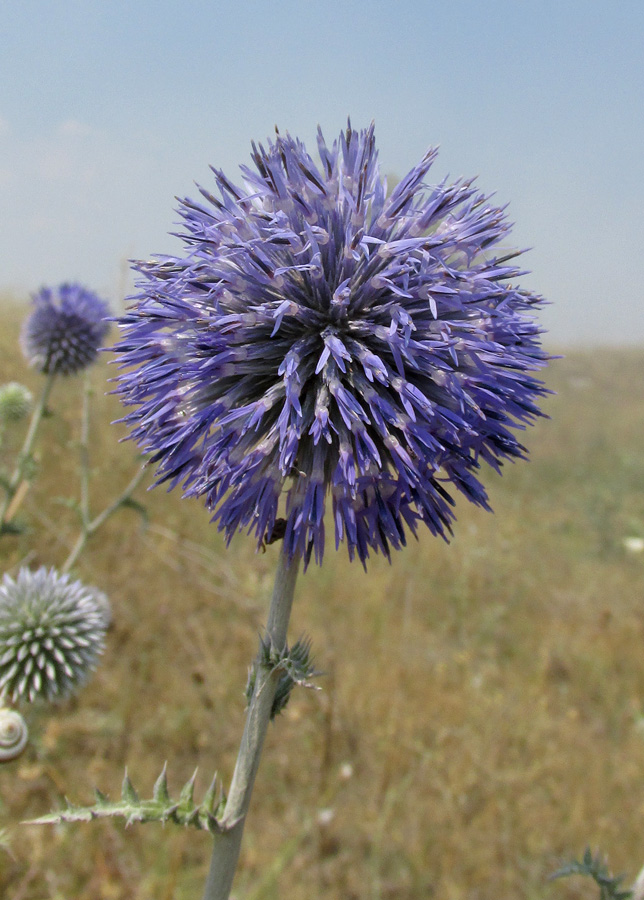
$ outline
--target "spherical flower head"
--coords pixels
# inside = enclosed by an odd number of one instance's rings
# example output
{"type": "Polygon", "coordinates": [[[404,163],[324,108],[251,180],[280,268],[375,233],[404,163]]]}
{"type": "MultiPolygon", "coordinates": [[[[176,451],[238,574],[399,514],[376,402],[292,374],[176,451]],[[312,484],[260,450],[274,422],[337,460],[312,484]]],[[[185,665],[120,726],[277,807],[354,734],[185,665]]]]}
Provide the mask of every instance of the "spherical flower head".
{"type": "Polygon", "coordinates": [[[93,292],[77,284],[63,284],[57,288],[43,287],[33,298],[33,310],[24,323],[21,338],[23,352],[30,365],[45,374],[74,374],[90,365],[95,359],[98,351],[109,330],[109,324],[106,320],[110,313],[108,305],[93,292]]]}
{"type": "Polygon", "coordinates": [[[134,437],[159,465],[159,481],[183,482],[186,495],[202,495],[228,539],[240,529],[253,530],[259,543],[282,531],[288,554],[323,560],[325,527],[324,514],[330,498],[337,546],[341,541],[364,563],[372,549],[390,556],[421,523],[443,538],[452,530],[452,487],[480,506],[489,505],[477,472],[483,461],[498,470],[504,460],[525,455],[512,430],[522,428],[540,414],[534,400],[546,391],[531,373],[546,362],[533,312],[541,298],[513,285],[520,271],[510,262],[518,253],[498,248],[511,230],[503,212],[468,181],[425,183],[436,151],[430,150],[389,195],[379,172],[373,127],[359,132],[349,127],[329,148],[319,132],[317,165],[301,142],[286,135],[252,148],[253,169],[241,167],[242,187],[214,169],[219,196],[201,188],[202,201],[181,201],[185,255],[138,263],[142,278],[134,307],[119,320],[124,335],[115,348],[127,370],[116,389],[132,409],[125,418],[134,437]]]}
{"type": "Polygon", "coordinates": [[[6,574],[0,584],[0,697],[14,702],[42,700],[49,702],[67,697],[81,686],[93,670],[104,647],[106,621],[107,598],[100,592],[51,569],[43,567],[34,572],[23,567],[15,580],[6,574]]]}
{"type": "Polygon", "coordinates": [[[0,386],[0,422],[5,423],[12,423],[17,422],[24,418],[29,412],[33,402],[33,397],[29,389],[17,382],[9,382],[0,386]]]}

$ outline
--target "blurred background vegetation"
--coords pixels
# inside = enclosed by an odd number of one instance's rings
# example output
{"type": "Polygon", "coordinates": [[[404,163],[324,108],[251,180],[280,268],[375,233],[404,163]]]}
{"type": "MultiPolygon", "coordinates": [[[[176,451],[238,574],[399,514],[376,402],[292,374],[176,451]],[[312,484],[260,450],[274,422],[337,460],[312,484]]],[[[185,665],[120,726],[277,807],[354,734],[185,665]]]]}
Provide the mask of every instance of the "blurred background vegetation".
{"type": "MultiPolygon", "coordinates": [[[[573,898],[595,895],[592,884],[574,881],[547,883],[549,874],[589,844],[607,851],[612,869],[634,878],[644,861],[644,555],[636,538],[644,539],[644,349],[576,351],[551,365],[545,379],[557,393],[543,405],[549,416],[526,436],[532,460],[487,477],[494,517],[459,501],[455,537],[449,546],[425,533],[389,563],[374,557],[367,573],[334,550],[299,579],[290,636],[311,635],[322,692],[298,691],[269,732],[249,818],[236,885],[236,900],[369,900],[573,898]]],[[[120,822],[46,828],[18,824],[61,805],[65,794],[78,804],[91,802],[94,785],[117,797],[126,763],[135,786],[147,797],[165,761],[175,791],[198,766],[197,792],[205,790],[216,768],[228,783],[244,723],[244,683],[265,617],[278,547],[256,555],[253,540],[240,535],[228,549],[199,502],[142,488],[136,494],[147,506],[147,524],[134,509],[121,509],[90,543],[74,574],[108,593],[115,613],[106,652],[93,679],[77,698],[55,709],[27,710],[32,739],[25,755],[0,769],[0,822],[10,850],[0,850],[0,895],[11,900],[186,900],[200,897],[210,852],[209,835],[153,825],[124,828],[120,822]]],[[[78,495],[77,450],[81,380],[59,380],[39,442],[41,474],[21,509],[29,531],[0,540],[0,572],[63,562],[77,534],[75,514],[56,498],[78,495]]],[[[113,371],[104,355],[91,373],[96,391],[91,442],[91,504],[96,513],[121,491],[137,466],[135,445],[117,443],[125,431],[108,423],[123,412],[105,384],[113,371]]],[[[22,361],[17,338],[24,309],[4,301],[0,315],[0,381],[20,380],[37,393],[42,381],[22,361]]]]}

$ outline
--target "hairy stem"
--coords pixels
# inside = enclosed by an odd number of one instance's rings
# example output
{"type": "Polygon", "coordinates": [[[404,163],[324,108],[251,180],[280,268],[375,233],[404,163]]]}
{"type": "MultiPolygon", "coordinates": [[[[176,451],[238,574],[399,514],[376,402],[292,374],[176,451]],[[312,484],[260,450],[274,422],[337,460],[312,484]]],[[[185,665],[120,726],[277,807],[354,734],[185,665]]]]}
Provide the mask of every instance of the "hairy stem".
{"type": "MultiPolygon", "coordinates": [[[[248,709],[245,727],[225,808],[223,824],[230,829],[215,837],[214,848],[203,900],[228,900],[239,856],[243,830],[270,716],[280,672],[258,666],[255,685],[248,709]]],[[[269,611],[266,632],[274,648],[283,650],[286,644],[286,638],[299,564],[299,559],[294,559],[289,566],[287,553],[282,547],[269,611]]]]}
{"type": "Polygon", "coordinates": [[[17,461],[7,486],[6,495],[0,506],[0,535],[2,532],[2,528],[15,514],[20,504],[19,502],[11,502],[20,497],[20,503],[26,494],[26,488],[21,491],[22,483],[30,481],[25,476],[26,469],[32,457],[32,451],[39,425],[44,414],[54,381],[57,374],[53,372],[48,375],[39,401],[33,411],[28,430],[21,450],[18,456],[17,461]]]}

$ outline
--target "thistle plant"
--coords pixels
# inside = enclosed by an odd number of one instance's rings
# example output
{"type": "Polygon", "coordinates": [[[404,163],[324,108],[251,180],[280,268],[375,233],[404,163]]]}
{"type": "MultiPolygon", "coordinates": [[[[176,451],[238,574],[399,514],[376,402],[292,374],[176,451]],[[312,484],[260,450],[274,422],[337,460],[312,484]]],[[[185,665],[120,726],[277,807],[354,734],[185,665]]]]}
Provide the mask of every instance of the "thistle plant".
{"type": "Polygon", "coordinates": [[[24,568],[20,570],[15,580],[6,574],[0,584],[0,700],[13,702],[42,700],[48,702],[65,698],[78,689],[93,671],[104,648],[104,638],[109,619],[109,602],[104,594],[52,569],[43,567],[34,572],[24,568]]]}
{"type": "Polygon", "coordinates": [[[15,580],[6,574],[0,583],[0,762],[8,762],[18,757],[26,747],[29,735],[27,724],[21,713],[5,704],[52,703],[68,697],[83,685],[95,667],[104,647],[104,636],[110,621],[109,599],[101,592],[54,570],[42,567],[35,572],[22,567],[15,580]]]}
{"type": "Polygon", "coordinates": [[[80,498],[67,504],[78,510],[81,528],[79,536],[63,566],[63,574],[74,566],[88,539],[119,508],[130,505],[142,510],[141,506],[132,501],[132,494],[143,476],[143,469],[138,467],[135,475],[121,494],[98,515],[90,515],[89,490],[90,420],[92,389],[87,370],[95,360],[109,330],[109,305],[93,292],[77,284],[62,284],[57,288],[43,287],[32,299],[32,311],[23,324],[21,339],[23,354],[30,365],[47,377],[41,395],[34,406],[30,391],[14,381],[0,387],[0,435],[6,423],[15,423],[25,416],[33,404],[33,411],[23,444],[10,475],[3,476],[0,485],[4,490],[4,497],[0,505],[0,536],[21,531],[14,523],[14,518],[28,491],[36,471],[34,452],[39,427],[47,411],[52,388],[58,376],[83,376],[83,392],[79,446],[80,498]]]}
{"type": "Polygon", "coordinates": [[[90,515],[90,400],[93,392],[86,371],[95,359],[109,329],[107,304],[90,291],[78,285],[65,284],[56,289],[44,288],[34,296],[32,310],[22,328],[21,344],[28,362],[46,377],[42,393],[35,405],[28,389],[14,381],[0,387],[0,429],[18,425],[33,406],[31,419],[11,473],[1,478],[5,496],[0,504],[0,535],[19,534],[22,530],[14,518],[37,472],[34,448],[56,378],[84,375],[79,446],[80,498],[64,498],[67,505],[79,512],[80,532],[60,570],[43,567],[34,572],[23,566],[15,578],[6,573],[0,584],[0,761],[12,760],[24,750],[28,737],[27,725],[19,712],[5,704],[53,703],[74,694],[88,679],[103,649],[105,633],[111,621],[110,602],[104,593],[69,576],[88,540],[118,508],[128,505],[140,507],[131,497],[143,474],[141,465],[121,494],[97,515],[90,515]]]}
{"type": "Polygon", "coordinates": [[[20,340],[23,353],[30,366],[47,377],[40,397],[34,408],[24,442],[12,472],[2,483],[5,495],[0,505],[0,534],[14,531],[10,524],[28,489],[34,467],[33,450],[38,430],[45,412],[54,383],[58,375],[73,375],[83,370],[94,361],[109,329],[108,319],[109,309],[108,304],[92,292],[76,284],[64,284],[57,288],[44,287],[33,296],[31,313],[24,322],[20,340]]]}
{"type": "MultiPolygon", "coordinates": [[[[129,409],[124,419],[136,441],[158,467],[158,483],[182,484],[185,496],[201,496],[229,542],[239,531],[252,532],[258,547],[281,540],[278,569],[265,632],[249,680],[246,724],[230,788],[219,812],[204,900],[228,899],[266,729],[296,683],[308,683],[312,673],[308,644],[287,649],[287,630],[298,570],[323,561],[328,510],[337,547],[341,544],[365,566],[372,551],[389,557],[423,526],[447,540],[454,520],[454,491],[486,510],[490,505],[479,475],[482,462],[499,472],[504,462],[526,456],[515,434],[540,416],[537,401],[546,391],[534,374],[547,362],[534,316],[542,298],[517,286],[516,252],[503,247],[511,229],[504,212],[469,181],[429,184],[426,179],[437,152],[431,149],[388,196],[386,181],[380,176],[373,127],[358,132],[349,126],[330,147],[318,134],[318,164],[299,141],[285,134],[252,149],[253,168],[242,166],[240,186],[213,169],[218,195],[200,187],[201,201],[180,201],[185,254],[137,263],[140,290],[130,310],[119,320],[122,336],[114,348],[124,370],[115,389],[129,409]]],[[[72,809],[45,821],[87,818],[88,810],[72,809]]]]}
{"type": "Polygon", "coordinates": [[[93,362],[109,330],[109,306],[93,292],[77,284],[63,284],[57,288],[44,287],[33,296],[33,311],[25,321],[21,336],[21,343],[24,355],[31,367],[46,375],[57,374],[69,375],[78,373],[93,362]]]}

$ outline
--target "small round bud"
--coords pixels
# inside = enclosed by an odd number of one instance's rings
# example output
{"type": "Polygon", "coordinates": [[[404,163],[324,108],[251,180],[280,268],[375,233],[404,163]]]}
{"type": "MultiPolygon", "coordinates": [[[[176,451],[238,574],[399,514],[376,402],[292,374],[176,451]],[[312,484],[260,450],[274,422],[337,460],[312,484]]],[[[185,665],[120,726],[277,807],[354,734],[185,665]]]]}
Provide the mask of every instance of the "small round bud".
{"type": "Polygon", "coordinates": [[[22,419],[29,413],[33,400],[33,396],[27,388],[18,382],[10,382],[0,386],[0,421],[4,423],[16,422],[22,419]]]}

